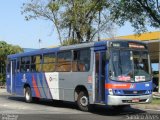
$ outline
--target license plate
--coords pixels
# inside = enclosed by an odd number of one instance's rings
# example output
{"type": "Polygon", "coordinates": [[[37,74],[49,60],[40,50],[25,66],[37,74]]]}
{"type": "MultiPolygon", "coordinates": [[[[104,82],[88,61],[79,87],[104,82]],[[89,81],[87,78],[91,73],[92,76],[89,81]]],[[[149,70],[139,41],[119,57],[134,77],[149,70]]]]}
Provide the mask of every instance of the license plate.
{"type": "Polygon", "coordinates": [[[139,102],[141,100],[138,98],[134,98],[133,97],[132,102],[139,102]]]}

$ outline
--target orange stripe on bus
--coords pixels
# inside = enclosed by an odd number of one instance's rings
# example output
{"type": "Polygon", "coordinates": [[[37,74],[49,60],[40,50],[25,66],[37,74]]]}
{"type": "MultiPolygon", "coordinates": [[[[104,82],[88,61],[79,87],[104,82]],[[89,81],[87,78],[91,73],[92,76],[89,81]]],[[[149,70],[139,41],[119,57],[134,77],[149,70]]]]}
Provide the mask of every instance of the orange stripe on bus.
{"type": "Polygon", "coordinates": [[[37,86],[36,81],[33,75],[32,77],[32,81],[33,87],[37,98],[38,96],[40,99],[40,93],[37,86]]]}
{"type": "Polygon", "coordinates": [[[130,83],[125,84],[125,83],[121,84],[105,84],[105,88],[108,89],[128,89],[132,86],[131,85],[130,83]]]}

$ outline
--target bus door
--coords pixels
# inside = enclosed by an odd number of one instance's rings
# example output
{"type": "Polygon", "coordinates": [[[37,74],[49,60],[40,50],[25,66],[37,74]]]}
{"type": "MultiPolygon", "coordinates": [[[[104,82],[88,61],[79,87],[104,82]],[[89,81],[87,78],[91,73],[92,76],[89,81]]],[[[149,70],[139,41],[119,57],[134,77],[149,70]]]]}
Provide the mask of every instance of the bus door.
{"type": "Polygon", "coordinates": [[[10,65],[10,70],[11,68],[10,73],[11,87],[11,93],[15,93],[16,91],[15,92],[16,88],[15,89],[16,85],[16,60],[15,59],[10,61],[11,62],[10,65]]]}
{"type": "Polygon", "coordinates": [[[105,100],[105,74],[106,60],[105,61],[106,57],[105,58],[106,54],[105,51],[98,51],[96,52],[95,53],[95,92],[96,102],[101,103],[103,103],[105,100]]]}

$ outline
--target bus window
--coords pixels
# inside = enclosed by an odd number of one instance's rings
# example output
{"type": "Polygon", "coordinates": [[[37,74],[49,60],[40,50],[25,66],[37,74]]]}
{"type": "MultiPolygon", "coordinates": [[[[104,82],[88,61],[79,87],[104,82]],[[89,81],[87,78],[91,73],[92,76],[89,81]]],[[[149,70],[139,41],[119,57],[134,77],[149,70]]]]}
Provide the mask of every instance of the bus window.
{"type": "Polygon", "coordinates": [[[8,60],[7,63],[7,73],[10,73],[11,68],[10,67],[10,60],[8,60]]]}
{"type": "Polygon", "coordinates": [[[64,52],[58,53],[57,58],[58,59],[57,62],[57,66],[56,71],[64,72],[68,72],[71,71],[71,64],[72,56],[71,51],[66,51],[64,52]]]}
{"type": "Polygon", "coordinates": [[[40,72],[41,70],[41,61],[42,57],[39,55],[35,55],[37,56],[32,56],[31,59],[31,71],[34,72],[40,72]]]}
{"type": "Polygon", "coordinates": [[[54,53],[49,53],[51,54],[47,54],[43,55],[43,62],[44,60],[43,65],[43,72],[46,72],[55,71],[55,67],[56,57],[54,53]]]}
{"type": "Polygon", "coordinates": [[[17,59],[17,63],[16,72],[19,73],[20,71],[20,59],[17,59]]]}
{"type": "Polygon", "coordinates": [[[20,71],[23,72],[29,72],[30,70],[30,57],[22,57],[21,60],[20,71]]]}
{"type": "Polygon", "coordinates": [[[114,80],[122,80],[136,82],[140,80],[143,81],[148,81],[152,78],[150,78],[148,56],[148,52],[144,51],[128,50],[117,50],[113,49],[111,53],[110,67],[111,75],[110,77],[114,80]],[[139,79],[137,78],[139,77],[139,79]]]}
{"type": "Polygon", "coordinates": [[[88,49],[82,49],[80,50],[74,51],[73,56],[74,54],[73,58],[72,67],[72,71],[75,72],[85,72],[89,71],[90,67],[90,50],[88,49]]]}

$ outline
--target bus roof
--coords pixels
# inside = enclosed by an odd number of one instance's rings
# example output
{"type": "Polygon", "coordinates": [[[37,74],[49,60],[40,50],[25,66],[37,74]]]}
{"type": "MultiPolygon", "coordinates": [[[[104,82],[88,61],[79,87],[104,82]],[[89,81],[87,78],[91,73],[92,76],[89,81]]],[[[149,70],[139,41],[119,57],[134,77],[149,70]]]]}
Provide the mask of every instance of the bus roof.
{"type": "Polygon", "coordinates": [[[124,39],[126,40],[122,39],[114,39],[116,40],[109,40],[99,41],[87,43],[77,44],[66,46],[62,46],[54,48],[46,48],[33,51],[29,52],[21,53],[16,54],[8,55],[8,59],[9,57],[10,59],[20,57],[32,55],[30,56],[35,55],[36,55],[48,53],[61,51],[62,49],[62,51],[65,50],[76,49],[90,47],[98,47],[106,45],[108,42],[112,42],[115,41],[114,42],[118,41],[120,42],[127,41],[125,42],[130,41],[141,43],[145,43],[140,41],[134,40],[130,40],[124,39]]]}
{"type": "MultiPolygon", "coordinates": [[[[64,51],[62,50],[76,49],[81,48],[90,47],[94,46],[95,42],[90,42],[92,43],[85,43],[73,45],[66,46],[62,46],[54,48],[46,48],[33,51],[29,52],[21,53],[16,54],[8,55],[8,58],[15,58],[24,56],[33,55],[45,54],[46,53],[57,52],[61,50],[64,51]]],[[[102,43],[103,43],[104,46],[104,42],[99,42],[102,43]]],[[[107,42],[106,40],[105,43],[107,42]]]]}

